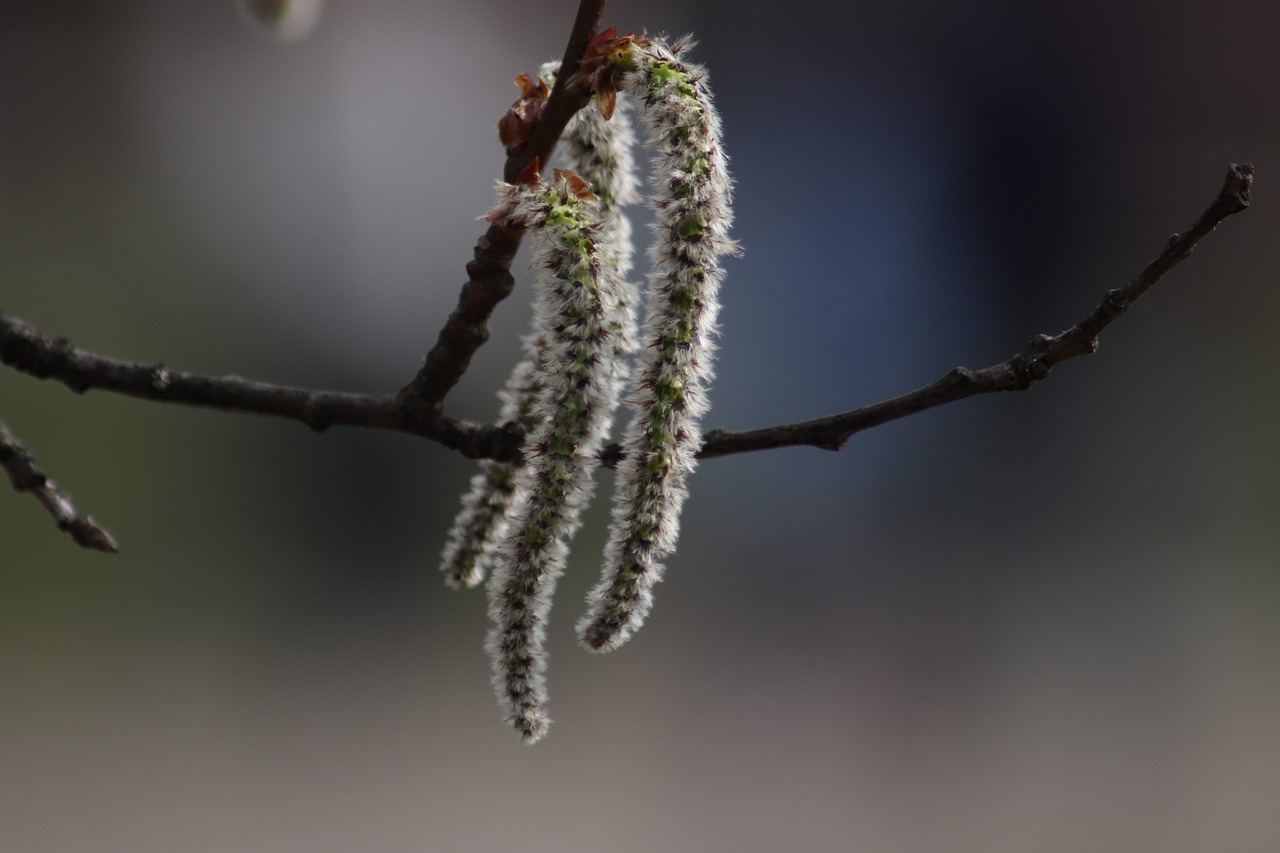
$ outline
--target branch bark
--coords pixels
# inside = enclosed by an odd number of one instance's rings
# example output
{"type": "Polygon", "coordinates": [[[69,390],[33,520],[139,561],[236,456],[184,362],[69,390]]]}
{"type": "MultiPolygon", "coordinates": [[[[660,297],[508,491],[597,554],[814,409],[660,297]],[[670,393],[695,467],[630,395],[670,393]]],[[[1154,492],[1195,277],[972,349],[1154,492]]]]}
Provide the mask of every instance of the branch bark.
{"type": "Polygon", "coordinates": [[[30,492],[52,517],[59,529],[68,533],[76,544],[88,549],[114,553],[118,551],[118,544],[108,531],[90,517],[81,515],[70,500],[44,472],[30,453],[13,434],[5,422],[0,421],[0,466],[7,472],[15,492],[30,492]]]}
{"type": "Polygon", "coordinates": [[[837,452],[857,432],[938,406],[985,393],[1022,390],[1047,377],[1054,366],[1073,357],[1095,353],[1099,335],[1168,272],[1189,256],[1196,245],[1227,217],[1248,208],[1254,169],[1251,163],[1231,164],[1218,196],[1186,232],[1171,235],[1163,251],[1125,286],[1107,292],[1100,304],[1083,320],[1057,335],[1036,335],[1022,352],[1001,363],[977,370],[957,367],[927,386],[897,397],[840,414],[799,423],[735,433],[719,429],[706,433],[701,457],[706,458],[787,446],[808,445],[837,452]]]}
{"type": "Polygon", "coordinates": [[[168,369],[161,363],[148,364],[122,361],[82,350],[64,338],[51,339],[21,319],[0,311],[0,363],[39,379],[54,379],[78,394],[94,388],[146,400],[286,418],[301,422],[317,432],[338,424],[404,432],[434,440],[471,458],[513,458],[520,438],[496,427],[454,419],[406,405],[398,395],[352,393],[307,389],[254,381],[235,376],[209,376],[168,369]]]}
{"type": "MultiPolygon", "coordinates": [[[[410,412],[416,421],[441,414],[445,397],[465,373],[475,352],[489,337],[487,321],[497,304],[510,294],[515,284],[509,269],[523,236],[522,228],[493,223],[477,241],[472,261],[465,266],[469,279],[463,287],[457,304],[415,378],[399,392],[399,405],[410,412]]],[[[552,93],[523,147],[508,156],[503,168],[504,180],[511,182],[534,162],[544,167],[550,160],[553,149],[570,118],[590,101],[590,92],[569,85],[568,81],[580,64],[588,43],[599,27],[606,0],[581,0],[552,93]]]]}
{"type": "MultiPolygon", "coordinates": [[[[454,419],[406,394],[366,394],[311,390],[257,382],[234,376],[214,377],[169,370],[161,364],[132,363],[100,356],[77,348],[65,339],[51,339],[20,319],[0,311],[0,362],[39,379],[55,379],[79,394],[94,388],[149,400],[287,418],[319,431],[338,425],[401,431],[433,440],[468,457],[515,460],[523,437],[518,429],[454,419]]],[[[1227,217],[1248,208],[1253,174],[1252,164],[1232,164],[1218,196],[1189,229],[1170,238],[1162,252],[1124,287],[1111,290],[1088,316],[1057,335],[1037,335],[1023,351],[998,364],[976,370],[958,366],[930,384],[900,396],[824,418],[741,432],[716,429],[705,434],[700,459],[799,445],[838,451],[857,432],[933,408],[987,392],[1024,390],[1048,376],[1053,367],[1069,359],[1096,352],[1098,336],[1168,272],[1189,256],[1196,245],[1227,217]]],[[[606,465],[615,465],[622,451],[615,444],[601,452],[606,465]]]]}

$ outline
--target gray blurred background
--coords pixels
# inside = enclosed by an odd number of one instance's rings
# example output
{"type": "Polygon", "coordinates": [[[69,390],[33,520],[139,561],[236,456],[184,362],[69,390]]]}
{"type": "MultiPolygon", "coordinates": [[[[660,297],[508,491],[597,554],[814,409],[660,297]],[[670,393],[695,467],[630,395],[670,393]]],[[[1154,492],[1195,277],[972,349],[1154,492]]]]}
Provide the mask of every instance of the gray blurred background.
{"type": "MultiPolygon", "coordinates": [[[[1258,2],[1105,2],[689,3],[616,0],[605,15],[622,30],[697,34],[724,114],[744,257],[730,264],[711,427],[750,428],[842,411],[923,385],[954,365],[985,366],[1085,316],[1106,289],[1123,284],[1210,202],[1230,161],[1256,162],[1255,207],[1229,221],[1104,337],[1098,355],[1067,363],[1031,392],[970,400],[857,436],[839,456],[800,448],[710,461],[694,477],[680,545],[647,626],[623,651],[601,658],[577,650],[571,633],[602,548],[603,506],[588,517],[552,615],[552,734],[527,749],[501,723],[488,684],[483,593],[445,591],[435,561],[473,464],[423,440],[147,404],[0,372],[0,413],[58,481],[123,542],[117,558],[77,551],[29,498],[0,489],[0,849],[18,851],[1135,851],[1268,851],[1280,846],[1280,360],[1276,356],[1280,10],[1258,2]]],[[[410,378],[454,302],[502,161],[494,124],[517,94],[511,79],[563,50],[574,3],[335,1],[310,37],[289,45],[252,31],[230,2],[4,3],[0,26],[0,307],[94,351],[183,369],[345,390],[392,391],[410,378]]],[[[516,295],[496,311],[493,337],[448,403],[454,415],[487,420],[528,316],[523,256],[516,295]]]]}

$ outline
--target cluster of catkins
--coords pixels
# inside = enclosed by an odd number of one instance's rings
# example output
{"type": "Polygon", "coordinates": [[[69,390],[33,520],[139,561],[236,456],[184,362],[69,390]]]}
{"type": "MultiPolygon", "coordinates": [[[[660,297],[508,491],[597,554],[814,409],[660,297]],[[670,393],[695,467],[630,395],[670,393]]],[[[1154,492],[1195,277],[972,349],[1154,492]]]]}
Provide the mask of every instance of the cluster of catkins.
{"type": "MultiPolygon", "coordinates": [[[[707,407],[722,256],[737,249],[729,237],[731,187],[721,143],[721,130],[702,68],[683,60],[692,42],[616,36],[612,29],[595,38],[574,81],[594,91],[593,104],[574,116],[561,139],[569,170],[558,170],[545,182],[533,171],[526,183],[500,184],[500,200],[487,219],[526,228],[535,242],[534,322],[524,342],[525,355],[501,395],[501,423],[522,426],[525,438],[519,463],[483,461],[444,548],[442,569],[451,588],[476,586],[488,575],[490,630],[486,641],[499,705],[522,739],[532,744],[548,729],[545,636],[553,589],[565,566],[569,544],[593,490],[593,477],[618,404],[625,399],[632,412],[624,439],[602,576],[576,629],[587,650],[606,652],[624,643],[646,618],[664,557],[674,551],[680,511],[701,438],[699,422],[707,407]],[[641,289],[629,278],[632,267],[631,227],[620,207],[638,200],[629,110],[637,108],[654,161],[651,202],[656,212],[643,330],[636,328],[641,289]]],[[[538,79],[518,78],[526,108],[547,97],[556,66],[544,66],[538,79]]],[[[507,135],[518,136],[520,116],[511,114],[507,135]]]]}

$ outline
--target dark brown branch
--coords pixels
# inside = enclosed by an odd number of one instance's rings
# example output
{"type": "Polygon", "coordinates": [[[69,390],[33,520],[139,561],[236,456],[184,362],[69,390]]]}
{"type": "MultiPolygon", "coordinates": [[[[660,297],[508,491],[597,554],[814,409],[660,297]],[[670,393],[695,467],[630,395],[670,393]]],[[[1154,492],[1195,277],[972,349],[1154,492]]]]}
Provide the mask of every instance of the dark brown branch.
{"type": "MultiPolygon", "coordinates": [[[[449,318],[415,378],[400,391],[400,404],[422,418],[440,414],[445,397],[466,371],[475,352],[489,338],[487,320],[498,303],[510,294],[515,284],[509,269],[523,235],[524,230],[492,224],[477,242],[473,259],[465,268],[469,277],[461,292],[457,306],[449,318]]],[[[598,29],[606,0],[581,0],[553,90],[526,142],[520,150],[507,158],[503,172],[505,180],[512,183],[522,171],[535,161],[544,166],[550,161],[553,148],[571,117],[589,102],[590,92],[567,85],[569,77],[577,70],[589,41],[598,29]]]]}
{"type": "Polygon", "coordinates": [[[208,376],[167,369],[163,364],[140,364],[97,355],[77,348],[64,338],[50,338],[22,320],[0,311],[0,363],[39,379],[54,379],[79,394],[95,388],[146,400],[281,417],[301,422],[319,432],[337,424],[405,432],[431,439],[472,458],[514,457],[519,438],[499,428],[454,419],[440,414],[425,414],[402,404],[396,395],[318,391],[254,381],[235,376],[208,376]]]}
{"type": "MultiPolygon", "coordinates": [[[[515,460],[522,437],[517,430],[458,420],[416,405],[404,395],[379,395],[318,391],[251,381],[235,376],[212,377],[170,370],[159,364],[137,364],[104,357],[78,349],[64,339],[51,339],[20,319],[0,312],[0,362],[37,378],[57,380],[78,393],[97,388],[149,400],[274,416],[300,421],[316,430],[341,425],[400,431],[434,440],[471,458],[515,460]]],[[[702,459],[787,446],[806,445],[837,451],[857,432],[964,398],[996,391],[1024,390],[1045,377],[1057,363],[1096,351],[1098,335],[1173,267],[1187,257],[1198,242],[1223,219],[1248,207],[1253,170],[1250,164],[1232,165],[1219,196],[1189,230],[1170,239],[1162,253],[1126,286],[1109,292],[1088,318],[1055,336],[1038,335],[1025,350],[1002,363],[978,370],[958,367],[922,389],[831,417],[743,432],[715,429],[705,435],[702,459]]],[[[617,461],[620,452],[616,444],[604,452],[607,465],[617,461]]]]}
{"type": "Polygon", "coordinates": [[[895,398],[833,416],[798,423],[738,433],[715,429],[706,435],[701,457],[706,458],[787,446],[806,445],[837,451],[857,432],[931,408],[976,395],[1000,391],[1024,390],[1049,375],[1052,368],[1065,360],[1097,351],[1097,336],[1178,263],[1190,255],[1197,243],[1227,217],[1249,207],[1253,165],[1232,163],[1218,197],[1187,231],[1172,236],[1159,256],[1125,286],[1108,292],[1097,308],[1082,321],[1055,336],[1039,335],[1030,341],[1027,349],[1002,363],[978,370],[958,367],[927,386],[895,398]]]}
{"type": "Polygon", "coordinates": [[[54,482],[48,478],[30,453],[18,440],[4,422],[0,420],[0,465],[8,474],[14,490],[18,492],[30,492],[52,517],[59,529],[67,532],[75,543],[85,548],[112,553],[118,552],[118,544],[111,534],[90,517],[80,515],[67,495],[63,494],[54,482]]]}

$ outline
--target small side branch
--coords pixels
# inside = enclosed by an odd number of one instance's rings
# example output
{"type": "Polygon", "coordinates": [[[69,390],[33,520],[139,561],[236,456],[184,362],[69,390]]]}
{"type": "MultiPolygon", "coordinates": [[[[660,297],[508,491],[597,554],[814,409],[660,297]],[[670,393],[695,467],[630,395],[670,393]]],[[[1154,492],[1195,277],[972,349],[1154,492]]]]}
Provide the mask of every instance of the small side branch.
{"type": "MultiPolygon", "coordinates": [[[[415,378],[399,392],[400,403],[420,418],[440,414],[445,396],[461,380],[474,354],[489,339],[487,320],[498,303],[510,294],[515,283],[509,268],[522,240],[524,228],[495,222],[476,243],[473,260],[467,264],[468,281],[464,284],[457,304],[415,378]]],[[[547,165],[553,149],[570,118],[589,102],[591,92],[567,83],[579,67],[587,45],[599,27],[605,4],[604,0],[581,0],[552,93],[523,147],[509,155],[504,166],[504,180],[511,184],[531,164],[547,165]]]]}
{"type": "Polygon", "coordinates": [[[0,465],[8,475],[15,492],[30,492],[53,518],[58,528],[68,533],[76,544],[88,549],[114,553],[118,551],[118,544],[111,534],[90,517],[80,515],[68,496],[61,492],[55,483],[47,477],[34,458],[12,433],[6,423],[0,420],[0,465]]]}
{"type": "Polygon", "coordinates": [[[1161,254],[1124,287],[1109,291],[1091,315],[1056,336],[1039,335],[1031,340],[1026,350],[1001,363],[975,371],[959,366],[929,385],[895,398],[833,416],[797,423],[737,433],[718,429],[707,433],[700,456],[707,458],[787,446],[808,445],[838,452],[856,432],[969,397],[990,392],[1024,390],[1049,375],[1052,368],[1065,360],[1097,351],[1099,334],[1174,267],[1190,255],[1195,246],[1225,218],[1248,208],[1254,170],[1251,163],[1232,164],[1217,198],[1186,232],[1171,236],[1161,254]]]}

